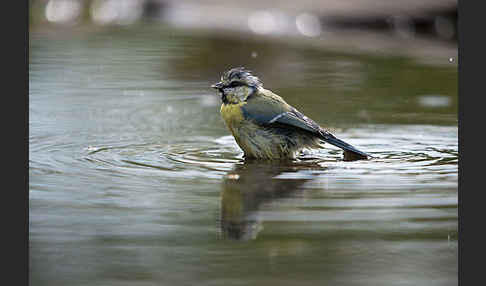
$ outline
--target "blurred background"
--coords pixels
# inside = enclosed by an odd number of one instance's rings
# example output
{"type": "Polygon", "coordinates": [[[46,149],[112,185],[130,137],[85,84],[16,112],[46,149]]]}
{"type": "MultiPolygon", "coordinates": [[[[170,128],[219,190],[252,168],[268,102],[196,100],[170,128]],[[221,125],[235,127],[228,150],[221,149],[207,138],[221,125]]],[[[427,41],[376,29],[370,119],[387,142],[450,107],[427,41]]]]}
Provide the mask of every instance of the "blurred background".
{"type": "Polygon", "coordinates": [[[267,39],[283,38],[287,41],[301,41],[313,39],[312,44],[324,47],[357,51],[394,53],[420,57],[424,60],[453,54],[457,44],[457,0],[432,0],[426,1],[414,0],[398,1],[372,0],[359,1],[355,0],[340,1],[330,0],[319,1],[307,0],[297,2],[282,0],[232,2],[213,0],[200,1],[152,0],[40,0],[34,1],[30,0],[30,26],[31,30],[47,24],[54,24],[72,28],[73,26],[84,27],[128,26],[149,22],[153,25],[165,25],[182,29],[197,29],[201,33],[247,36],[252,38],[267,39]]]}
{"type": "Polygon", "coordinates": [[[458,94],[457,1],[447,0],[302,0],[234,1],[158,0],[29,0],[29,285],[270,285],[457,285],[457,249],[458,94]],[[307,150],[296,162],[278,163],[245,162],[239,149],[219,116],[220,98],[210,87],[228,68],[246,66],[271,90],[341,139],[376,157],[371,161],[343,162],[341,151],[331,146],[321,150],[307,150]]]}

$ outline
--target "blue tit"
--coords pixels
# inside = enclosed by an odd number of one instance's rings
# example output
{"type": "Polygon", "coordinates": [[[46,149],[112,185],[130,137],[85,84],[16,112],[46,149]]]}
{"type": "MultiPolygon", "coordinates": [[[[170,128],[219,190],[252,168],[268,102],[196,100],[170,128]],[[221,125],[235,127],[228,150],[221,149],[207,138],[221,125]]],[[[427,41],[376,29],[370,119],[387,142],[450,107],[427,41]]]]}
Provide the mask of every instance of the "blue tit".
{"type": "Polygon", "coordinates": [[[210,87],[218,90],[221,95],[222,103],[220,110],[221,116],[241,149],[243,150],[245,159],[260,159],[264,160],[285,159],[293,159],[305,148],[322,148],[324,141],[344,150],[344,160],[353,160],[366,159],[371,156],[361,151],[349,144],[339,139],[293,107],[286,103],[282,98],[271,91],[263,88],[262,82],[248,70],[240,67],[231,69],[223,74],[220,81],[210,87]]]}

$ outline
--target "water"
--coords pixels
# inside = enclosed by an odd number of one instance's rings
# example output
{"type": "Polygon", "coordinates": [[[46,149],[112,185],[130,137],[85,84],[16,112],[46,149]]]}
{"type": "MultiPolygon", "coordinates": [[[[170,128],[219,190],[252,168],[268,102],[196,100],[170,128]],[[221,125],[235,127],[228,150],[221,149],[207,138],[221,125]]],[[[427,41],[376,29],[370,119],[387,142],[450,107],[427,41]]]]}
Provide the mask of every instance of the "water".
{"type": "Polygon", "coordinates": [[[30,35],[29,88],[29,278],[32,285],[236,285],[457,285],[457,218],[458,152],[457,107],[457,70],[455,66],[425,66],[400,57],[354,54],[244,39],[218,37],[184,31],[138,25],[130,28],[84,31],[62,30],[32,31],[30,35]],[[241,153],[219,116],[219,98],[209,87],[227,67],[246,65],[260,76],[266,87],[281,95],[291,104],[339,137],[376,157],[369,161],[344,162],[340,151],[334,147],[306,152],[296,162],[280,163],[243,162],[241,153]]]}

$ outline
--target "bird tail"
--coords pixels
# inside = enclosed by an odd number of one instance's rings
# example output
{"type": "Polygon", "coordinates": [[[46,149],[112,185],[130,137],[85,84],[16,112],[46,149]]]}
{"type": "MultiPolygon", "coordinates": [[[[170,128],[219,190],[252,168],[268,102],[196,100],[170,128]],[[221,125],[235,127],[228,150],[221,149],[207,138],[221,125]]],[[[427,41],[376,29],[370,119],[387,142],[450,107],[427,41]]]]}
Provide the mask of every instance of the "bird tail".
{"type": "Polygon", "coordinates": [[[368,157],[372,157],[372,156],[364,152],[359,150],[353,146],[337,138],[330,134],[322,134],[321,138],[326,142],[340,148],[344,150],[344,159],[347,160],[352,160],[367,159],[368,157]]]}

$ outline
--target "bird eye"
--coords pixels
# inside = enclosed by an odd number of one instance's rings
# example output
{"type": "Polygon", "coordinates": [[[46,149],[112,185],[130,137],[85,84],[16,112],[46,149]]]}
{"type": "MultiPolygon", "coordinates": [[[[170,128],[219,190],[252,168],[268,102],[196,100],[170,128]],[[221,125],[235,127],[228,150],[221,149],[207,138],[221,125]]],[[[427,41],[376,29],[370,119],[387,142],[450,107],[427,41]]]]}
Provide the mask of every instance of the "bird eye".
{"type": "Polygon", "coordinates": [[[230,83],[229,86],[233,88],[236,87],[243,85],[242,83],[237,81],[234,81],[230,83]]]}

